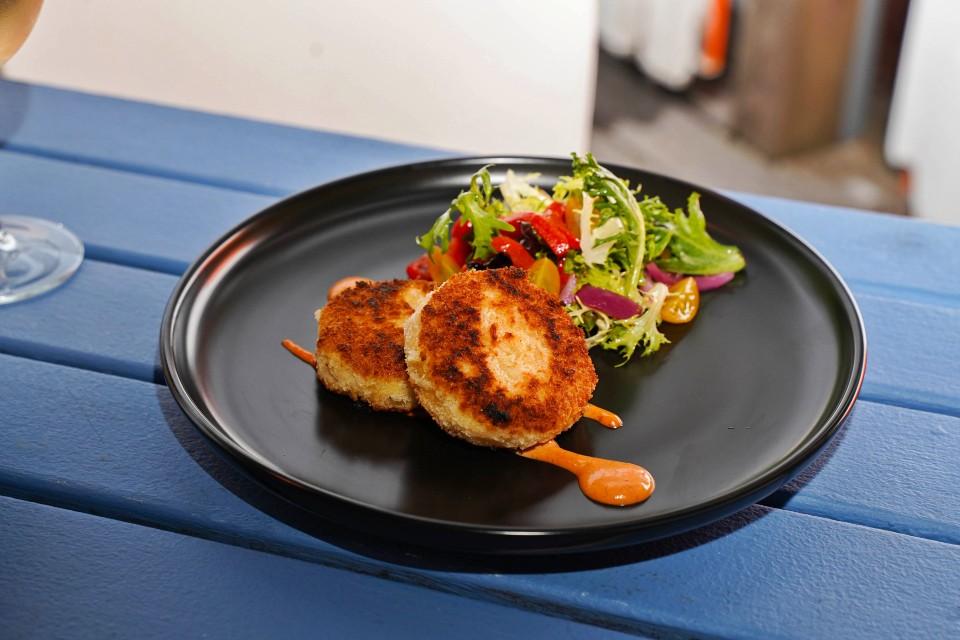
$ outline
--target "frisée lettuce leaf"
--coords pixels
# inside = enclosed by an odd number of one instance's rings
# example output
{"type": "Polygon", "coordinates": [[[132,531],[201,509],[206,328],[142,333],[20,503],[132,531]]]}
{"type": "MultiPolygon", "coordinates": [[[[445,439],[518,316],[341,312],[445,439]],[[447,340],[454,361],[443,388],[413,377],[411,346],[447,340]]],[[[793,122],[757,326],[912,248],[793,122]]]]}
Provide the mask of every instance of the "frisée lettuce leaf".
{"type": "MultiPolygon", "coordinates": [[[[604,270],[621,272],[623,283],[617,292],[638,301],[641,296],[638,288],[644,277],[644,257],[646,249],[645,226],[644,218],[633,192],[627,183],[599,164],[590,153],[581,158],[576,152],[572,156],[573,176],[559,179],[553,198],[580,200],[582,204],[580,211],[580,239],[583,262],[587,266],[603,265],[604,270]]],[[[581,273],[575,271],[580,278],[581,273]]]]}
{"type": "Polygon", "coordinates": [[[589,348],[598,346],[606,350],[618,351],[624,358],[618,367],[630,360],[636,350],[642,346],[641,356],[648,356],[670,341],[659,329],[662,308],[668,294],[668,288],[663,283],[655,283],[643,296],[642,303],[645,310],[639,315],[631,318],[620,320],[613,319],[598,310],[587,307],[578,300],[567,306],[567,311],[576,324],[586,331],[586,341],[589,348]]]}

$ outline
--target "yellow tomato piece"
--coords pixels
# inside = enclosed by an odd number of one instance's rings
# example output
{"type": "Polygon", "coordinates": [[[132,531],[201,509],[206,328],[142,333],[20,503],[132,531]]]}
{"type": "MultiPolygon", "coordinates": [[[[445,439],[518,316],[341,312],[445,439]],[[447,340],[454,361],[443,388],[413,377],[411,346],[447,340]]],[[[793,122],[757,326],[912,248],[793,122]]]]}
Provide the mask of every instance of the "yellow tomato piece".
{"type": "Polygon", "coordinates": [[[699,289],[694,277],[686,277],[670,286],[668,295],[662,308],[661,316],[664,321],[674,324],[681,324],[691,322],[698,312],[700,301],[699,289]]]}
{"type": "Polygon", "coordinates": [[[560,280],[559,271],[555,263],[548,258],[545,257],[535,260],[528,270],[528,275],[532,282],[538,286],[555,295],[559,295],[560,291],[560,280]]]}
{"type": "Polygon", "coordinates": [[[438,247],[434,247],[429,255],[430,261],[428,268],[429,274],[434,282],[444,282],[453,275],[461,270],[460,267],[452,257],[446,253],[442,252],[438,247]]]}

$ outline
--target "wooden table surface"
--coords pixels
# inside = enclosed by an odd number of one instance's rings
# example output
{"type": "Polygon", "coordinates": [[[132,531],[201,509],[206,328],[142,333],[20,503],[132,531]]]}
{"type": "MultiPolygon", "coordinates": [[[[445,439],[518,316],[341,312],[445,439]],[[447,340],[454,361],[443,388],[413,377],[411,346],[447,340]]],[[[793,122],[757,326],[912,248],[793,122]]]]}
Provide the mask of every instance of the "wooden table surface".
{"type": "Polygon", "coordinates": [[[851,287],[865,317],[869,367],[860,399],[834,444],[803,475],[761,503],[703,529],[646,545],[566,561],[479,565],[402,556],[402,550],[361,547],[268,493],[201,436],[178,409],[160,375],[157,344],[161,314],[180,272],[220,234],[278,198],[339,176],[394,164],[454,154],[378,141],[266,124],[10,82],[0,82],[0,211],[61,220],[85,241],[88,256],[73,280],[44,296],[0,310],[0,637],[315,637],[507,637],[555,634],[560,637],[960,637],[960,230],[883,215],[744,194],[732,196],[796,231],[833,263],[851,287]]]}

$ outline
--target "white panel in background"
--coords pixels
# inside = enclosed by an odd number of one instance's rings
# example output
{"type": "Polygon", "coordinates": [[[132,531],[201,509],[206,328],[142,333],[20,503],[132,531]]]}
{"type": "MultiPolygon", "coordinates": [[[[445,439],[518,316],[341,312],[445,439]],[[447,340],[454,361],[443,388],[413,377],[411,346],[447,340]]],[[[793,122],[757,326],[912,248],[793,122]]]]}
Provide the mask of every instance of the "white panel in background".
{"type": "Polygon", "coordinates": [[[597,23],[595,2],[558,3],[548,0],[508,1],[413,0],[409,2],[308,0],[47,0],[32,36],[3,71],[9,78],[152,102],[470,152],[561,154],[586,149],[589,142],[595,88],[597,23]]]}
{"type": "Polygon", "coordinates": [[[911,212],[921,217],[960,225],[960,117],[960,49],[956,37],[960,29],[960,2],[948,2],[944,0],[914,0],[910,6],[898,67],[885,144],[885,156],[892,165],[909,169],[911,178],[909,197],[911,212]]]}

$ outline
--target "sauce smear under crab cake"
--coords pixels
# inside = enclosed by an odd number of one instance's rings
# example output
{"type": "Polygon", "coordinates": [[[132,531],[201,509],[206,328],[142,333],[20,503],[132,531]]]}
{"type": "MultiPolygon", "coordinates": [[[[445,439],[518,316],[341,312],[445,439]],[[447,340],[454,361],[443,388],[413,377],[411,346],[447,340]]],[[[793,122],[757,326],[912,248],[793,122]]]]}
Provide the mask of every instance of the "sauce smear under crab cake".
{"type": "Polygon", "coordinates": [[[406,369],[420,403],[441,427],[451,434],[478,445],[523,450],[552,439],[575,423],[582,415],[598,381],[582,332],[573,324],[557,298],[530,282],[524,270],[512,268],[457,273],[432,293],[407,322],[405,329],[406,369]]]}
{"type": "Polygon", "coordinates": [[[364,402],[377,410],[409,412],[418,406],[406,372],[403,329],[405,321],[433,288],[433,283],[420,280],[359,281],[350,286],[332,292],[327,305],[317,311],[318,334],[316,346],[317,378],[330,390],[364,402]]]}

